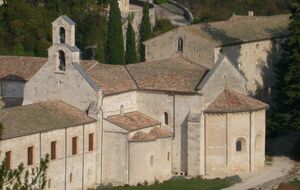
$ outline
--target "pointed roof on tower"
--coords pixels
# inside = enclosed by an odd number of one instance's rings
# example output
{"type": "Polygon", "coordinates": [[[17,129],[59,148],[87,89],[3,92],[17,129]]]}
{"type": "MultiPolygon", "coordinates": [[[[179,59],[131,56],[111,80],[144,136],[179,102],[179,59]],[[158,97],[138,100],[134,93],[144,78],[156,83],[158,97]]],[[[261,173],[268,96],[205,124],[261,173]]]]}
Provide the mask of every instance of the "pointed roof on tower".
{"type": "Polygon", "coordinates": [[[244,95],[229,89],[226,86],[222,93],[218,95],[215,99],[205,110],[206,113],[233,113],[240,112],[255,111],[265,109],[267,109],[269,106],[265,103],[261,101],[255,99],[246,95],[244,95]]]}

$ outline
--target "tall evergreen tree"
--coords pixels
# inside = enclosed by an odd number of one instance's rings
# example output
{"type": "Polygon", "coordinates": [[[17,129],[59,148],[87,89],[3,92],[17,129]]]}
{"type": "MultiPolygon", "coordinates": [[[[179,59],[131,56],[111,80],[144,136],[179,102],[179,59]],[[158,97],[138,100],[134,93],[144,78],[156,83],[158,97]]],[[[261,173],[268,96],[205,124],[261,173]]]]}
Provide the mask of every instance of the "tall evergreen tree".
{"type": "Polygon", "coordinates": [[[132,26],[130,18],[128,21],[128,25],[126,35],[126,45],[125,62],[127,64],[135,63],[137,62],[137,58],[136,47],[135,33],[132,26]]]}
{"type": "Polygon", "coordinates": [[[121,15],[118,4],[118,0],[111,0],[110,3],[110,7],[108,23],[108,30],[107,35],[108,35],[106,47],[106,52],[105,56],[107,65],[108,64],[124,64],[125,62],[124,49],[124,42],[122,28],[121,15]]]}
{"type": "Polygon", "coordinates": [[[150,19],[149,12],[149,4],[150,3],[146,2],[143,7],[143,15],[141,24],[140,33],[141,42],[140,45],[140,53],[141,61],[145,61],[145,48],[142,42],[145,42],[143,41],[147,40],[152,37],[152,31],[150,19]]]}
{"type": "Polygon", "coordinates": [[[272,127],[277,128],[283,127],[286,128],[291,128],[300,130],[300,45],[299,47],[300,39],[300,0],[297,0],[297,3],[293,4],[290,9],[291,13],[289,28],[291,35],[287,39],[283,45],[283,49],[282,56],[281,60],[275,65],[275,71],[277,80],[275,89],[277,90],[274,100],[274,104],[273,115],[271,121],[272,127]]]}

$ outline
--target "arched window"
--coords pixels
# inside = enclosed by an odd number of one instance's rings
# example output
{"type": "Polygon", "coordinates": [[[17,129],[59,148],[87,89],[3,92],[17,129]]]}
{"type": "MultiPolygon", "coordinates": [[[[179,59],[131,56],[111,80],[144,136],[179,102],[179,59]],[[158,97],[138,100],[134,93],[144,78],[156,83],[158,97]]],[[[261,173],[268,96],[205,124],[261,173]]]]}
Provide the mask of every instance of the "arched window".
{"type": "Polygon", "coordinates": [[[165,125],[168,125],[169,123],[168,113],[166,111],[164,114],[164,121],[165,125]]]}
{"type": "Polygon", "coordinates": [[[246,149],[246,140],[243,138],[238,138],[236,142],[236,152],[244,152],[246,149]]]}
{"type": "Polygon", "coordinates": [[[124,115],[124,106],[122,104],[120,107],[120,114],[123,115],[124,115]]]}
{"type": "Polygon", "coordinates": [[[183,52],[183,39],[182,38],[178,38],[177,43],[177,51],[179,52],[183,52]]]}
{"type": "Polygon", "coordinates": [[[152,167],[154,163],[154,158],[153,154],[150,158],[150,166],[152,167]]]}
{"type": "Polygon", "coordinates": [[[60,43],[63,43],[64,45],[65,41],[65,29],[62,27],[60,27],[59,31],[60,43]]]}
{"type": "Polygon", "coordinates": [[[239,139],[236,143],[236,151],[238,152],[242,151],[242,143],[239,139]]]}
{"type": "Polygon", "coordinates": [[[170,152],[168,152],[167,156],[167,160],[170,161],[171,157],[170,152]]]}
{"type": "Polygon", "coordinates": [[[65,71],[66,70],[65,57],[65,53],[64,52],[60,50],[59,53],[59,70],[61,71],[65,71]]]}
{"type": "Polygon", "coordinates": [[[70,184],[71,183],[73,179],[72,174],[73,173],[70,173],[69,180],[70,184]]]}

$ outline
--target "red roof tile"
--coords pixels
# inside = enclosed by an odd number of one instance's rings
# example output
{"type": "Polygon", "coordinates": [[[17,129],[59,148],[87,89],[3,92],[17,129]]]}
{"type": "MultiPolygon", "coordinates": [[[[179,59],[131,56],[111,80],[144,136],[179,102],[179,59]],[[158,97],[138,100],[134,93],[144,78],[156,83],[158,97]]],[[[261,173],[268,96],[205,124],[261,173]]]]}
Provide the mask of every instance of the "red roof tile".
{"type": "Polygon", "coordinates": [[[43,132],[77,126],[96,122],[96,120],[87,116],[85,112],[78,109],[62,101],[49,101],[47,102],[41,102],[33,104],[22,106],[13,107],[13,108],[0,109],[0,121],[3,125],[3,130],[2,134],[1,139],[7,139],[34,134],[38,133],[43,132]]]}
{"type": "Polygon", "coordinates": [[[132,131],[141,129],[158,125],[160,125],[160,122],[155,120],[148,116],[139,112],[135,111],[135,112],[126,113],[123,115],[121,115],[109,116],[106,120],[118,126],[127,130],[132,131]]]}
{"type": "Polygon", "coordinates": [[[205,74],[207,73],[208,69],[198,64],[193,63],[181,57],[172,58],[156,61],[143,63],[133,64],[126,66],[128,70],[136,82],[139,88],[145,90],[159,90],[163,91],[184,92],[194,92],[197,86],[205,74]]]}
{"type": "Polygon", "coordinates": [[[33,57],[10,56],[0,56],[0,81],[1,79],[12,80],[18,80],[27,81],[47,62],[47,58],[33,57]]]}
{"type": "Polygon", "coordinates": [[[102,90],[104,95],[108,95],[129,91],[135,90],[138,88],[137,87],[134,81],[129,74],[126,69],[123,65],[114,65],[100,64],[94,61],[82,61],[80,65],[82,66],[94,81],[97,85],[99,85],[102,90]]]}
{"type": "Polygon", "coordinates": [[[173,134],[170,130],[162,128],[155,127],[148,133],[140,132],[136,132],[132,138],[129,140],[132,142],[142,142],[153,141],[159,138],[168,138],[173,136],[173,134]]]}
{"type": "Polygon", "coordinates": [[[223,92],[219,95],[217,97],[206,109],[205,112],[208,113],[232,113],[237,112],[254,111],[268,108],[268,105],[260,101],[250,97],[225,88],[223,92]]]}

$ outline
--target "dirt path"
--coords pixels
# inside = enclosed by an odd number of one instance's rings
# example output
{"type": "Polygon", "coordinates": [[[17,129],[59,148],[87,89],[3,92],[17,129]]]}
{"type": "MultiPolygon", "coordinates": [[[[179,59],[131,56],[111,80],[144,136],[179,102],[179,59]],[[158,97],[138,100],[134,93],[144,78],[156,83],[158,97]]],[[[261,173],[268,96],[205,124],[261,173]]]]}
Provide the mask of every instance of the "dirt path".
{"type": "MultiPolygon", "coordinates": [[[[267,140],[267,154],[273,157],[272,165],[267,165],[261,170],[246,174],[240,175],[242,182],[228,188],[225,190],[247,190],[252,188],[259,187],[266,185],[272,185],[278,184],[292,176],[288,173],[293,171],[296,177],[300,176],[300,163],[294,160],[295,146],[296,142],[300,139],[300,132],[283,132],[282,136],[272,139],[267,140]],[[294,171],[295,169],[298,171],[294,171]]],[[[263,189],[268,189],[267,187],[263,189]]]]}
{"type": "Polygon", "coordinates": [[[184,16],[177,14],[175,14],[161,7],[162,6],[155,5],[156,9],[157,18],[160,19],[165,19],[170,20],[173,25],[180,26],[189,25],[190,23],[184,16]]]}
{"type": "Polygon", "coordinates": [[[261,170],[246,174],[240,175],[242,182],[234,185],[228,188],[225,189],[228,190],[247,190],[252,188],[257,187],[257,186],[281,177],[288,175],[289,171],[293,169],[295,165],[295,162],[291,160],[287,157],[274,157],[272,165],[267,165],[261,170]]]}

